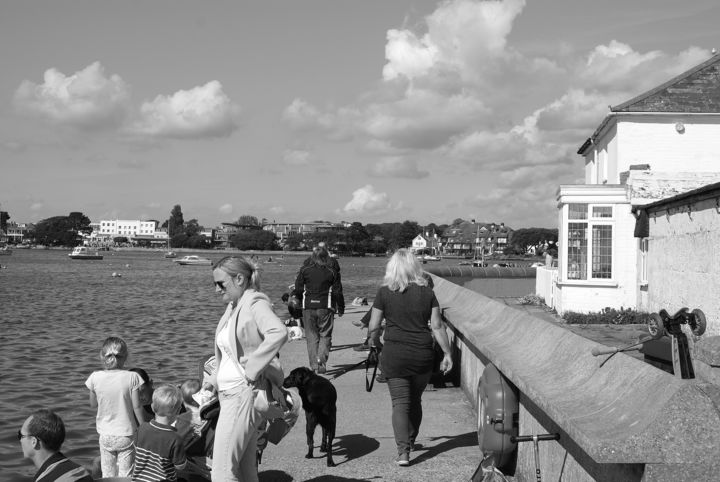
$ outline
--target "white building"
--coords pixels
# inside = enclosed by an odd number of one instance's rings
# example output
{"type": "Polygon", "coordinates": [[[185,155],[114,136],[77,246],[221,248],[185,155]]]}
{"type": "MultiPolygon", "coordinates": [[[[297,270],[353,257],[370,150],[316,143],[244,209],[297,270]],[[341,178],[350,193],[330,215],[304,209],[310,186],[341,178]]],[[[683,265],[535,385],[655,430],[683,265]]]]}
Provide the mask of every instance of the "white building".
{"type": "Polygon", "coordinates": [[[536,291],[545,297],[547,303],[561,314],[566,311],[595,312],[607,307],[635,308],[647,305],[647,283],[645,279],[648,239],[634,237],[636,219],[633,208],[682,193],[720,180],[720,166],[716,161],[720,148],[720,56],[714,56],[707,61],[669,81],[620,105],[615,106],[578,151],[585,163],[585,185],[560,185],[557,198],[559,222],[558,265],[556,269],[538,268],[536,291]]]}

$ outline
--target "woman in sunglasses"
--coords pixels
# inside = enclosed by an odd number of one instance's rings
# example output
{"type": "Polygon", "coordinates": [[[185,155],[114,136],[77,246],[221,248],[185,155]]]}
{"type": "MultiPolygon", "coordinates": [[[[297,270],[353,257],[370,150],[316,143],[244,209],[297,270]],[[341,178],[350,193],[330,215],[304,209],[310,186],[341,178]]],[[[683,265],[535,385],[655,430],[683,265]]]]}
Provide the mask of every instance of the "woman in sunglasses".
{"type": "Polygon", "coordinates": [[[269,298],[260,291],[260,282],[258,268],[245,258],[232,256],[221,259],[212,268],[216,291],[228,305],[217,326],[214,343],[216,369],[210,380],[213,389],[217,390],[221,408],[214,439],[212,481],[258,481],[256,460],[257,428],[263,420],[254,407],[256,386],[262,386],[267,379],[277,386],[283,386],[283,372],[277,354],[287,339],[287,329],[272,308],[269,298]]]}

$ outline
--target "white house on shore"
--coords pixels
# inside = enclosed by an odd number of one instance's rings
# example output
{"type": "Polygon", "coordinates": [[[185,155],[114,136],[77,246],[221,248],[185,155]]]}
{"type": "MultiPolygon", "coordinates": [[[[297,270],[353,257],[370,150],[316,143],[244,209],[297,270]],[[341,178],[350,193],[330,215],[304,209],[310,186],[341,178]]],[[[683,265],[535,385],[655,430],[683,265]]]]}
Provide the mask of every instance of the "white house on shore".
{"type": "Polygon", "coordinates": [[[635,309],[648,306],[647,262],[653,256],[648,237],[635,237],[638,207],[720,181],[720,56],[715,55],[707,61],[655,88],[619,105],[610,108],[610,112],[578,150],[585,163],[585,183],[578,185],[560,185],[557,196],[559,231],[557,268],[537,268],[536,292],[544,297],[547,304],[561,314],[567,311],[596,312],[606,307],[635,309]]]}

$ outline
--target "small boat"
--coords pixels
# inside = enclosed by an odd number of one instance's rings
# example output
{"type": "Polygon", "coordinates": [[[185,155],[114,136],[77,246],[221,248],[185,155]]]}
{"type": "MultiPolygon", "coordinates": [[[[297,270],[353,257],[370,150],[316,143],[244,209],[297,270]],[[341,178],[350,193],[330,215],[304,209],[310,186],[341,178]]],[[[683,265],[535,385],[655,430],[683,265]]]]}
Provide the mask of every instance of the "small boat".
{"type": "Polygon", "coordinates": [[[7,246],[2,246],[4,247],[0,247],[0,256],[5,255],[11,255],[12,253],[12,249],[7,246]]]}
{"type": "Polygon", "coordinates": [[[165,258],[176,258],[177,256],[177,254],[173,251],[166,251],[164,255],[165,258]]]}
{"type": "Polygon", "coordinates": [[[94,253],[89,250],[87,246],[76,246],[73,250],[68,256],[72,259],[89,260],[102,260],[104,256],[95,251],[94,253]]]}
{"type": "Polygon", "coordinates": [[[212,262],[210,259],[201,257],[194,255],[189,255],[179,259],[175,259],[172,261],[181,265],[190,265],[211,266],[212,262]]]}

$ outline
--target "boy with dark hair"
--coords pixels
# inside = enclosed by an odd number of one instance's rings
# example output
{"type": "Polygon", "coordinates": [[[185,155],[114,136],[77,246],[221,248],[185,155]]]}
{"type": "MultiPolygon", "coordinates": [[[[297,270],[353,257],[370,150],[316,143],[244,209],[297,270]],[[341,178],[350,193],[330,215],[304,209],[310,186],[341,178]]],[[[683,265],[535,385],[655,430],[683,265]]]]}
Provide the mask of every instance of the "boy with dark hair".
{"type": "Polygon", "coordinates": [[[155,389],[152,398],[152,408],[155,414],[155,418],[149,422],[143,423],[138,430],[136,442],[136,456],[132,479],[136,481],[150,482],[154,481],[177,480],[177,470],[183,469],[186,464],[185,450],[181,439],[173,425],[184,402],[179,388],[166,384],[155,389]]]}

